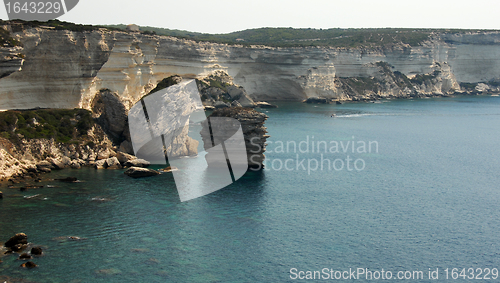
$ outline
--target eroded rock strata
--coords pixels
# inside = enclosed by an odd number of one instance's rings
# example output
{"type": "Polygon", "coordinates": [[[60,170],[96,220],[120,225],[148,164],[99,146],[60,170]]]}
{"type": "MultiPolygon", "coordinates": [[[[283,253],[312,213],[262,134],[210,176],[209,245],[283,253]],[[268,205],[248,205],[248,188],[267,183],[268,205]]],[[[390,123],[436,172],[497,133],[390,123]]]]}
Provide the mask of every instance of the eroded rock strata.
{"type": "MultiPolygon", "coordinates": [[[[420,44],[412,46],[403,44],[377,48],[349,48],[303,47],[278,48],[262,46],[244,46],[199,42],[171,37],[95,28],[89,31],[78,31],[64,30],[13,22],[2,22],[0,29],[9,42],[0,47],[0,109],[61,108],[82,108],[90,110],[95,96],[102,89],[107,89],[116,94],[128,109],[150,91],[164,78],[177,74],[185,78],[204,78],[217,71],[224,71],[234,79],[234,85],[242,86],[253,101],[286,100],[300,101],[312,97],[321,97],[340,100],[357,100],[390,97],[445,95],[452,93],[490,93],[499,91],[500,65],[496,63],[500,52],[500,31],[481,31],[456,34],[436,33],[420,44]],[[378,62],[386,63],[389,69],[384,68],[378,62]]],[[[236,89],[226,91],[232,96],[238,96],[241,91],[236,89]]],[[[220,96],[216,91],[207,89],[209,96],[220,96]]],[[[243,106],[248,107],[252,102],[238,101],[243,106]]]]}
{"type": "MultiPolygon", "coordinates": [[[[249,108],[234,107],[232,108],[224,108],[215,110],[208,118],[222,117],[233,118],[241,124],[247,156],[247,162],[250,169],[255,170],[259,170],[263,168],[263,164],[265,157],[265,143],[268,137],[266,128],[264,124],[268,117],[267,115],[249,108]]],[[[230,136],[235,132],[234,126],[230,122],[226,123],[218,123],[217,128],[215,128],[214,123],[211,123],[212,130],[209,133],[224,133],[230,136]]],[[[215,137],[208,135],[202,135],[204,142],[204,146],[206,150],[213,146],[211,140],[215,137]]],[[[216,145],[220,143],[215,138],[216,145]]],[[[211,158],[208,153],[206,158],[211,158]]],[[[208,133],[210,131],[204,131],[208,133]]]]}

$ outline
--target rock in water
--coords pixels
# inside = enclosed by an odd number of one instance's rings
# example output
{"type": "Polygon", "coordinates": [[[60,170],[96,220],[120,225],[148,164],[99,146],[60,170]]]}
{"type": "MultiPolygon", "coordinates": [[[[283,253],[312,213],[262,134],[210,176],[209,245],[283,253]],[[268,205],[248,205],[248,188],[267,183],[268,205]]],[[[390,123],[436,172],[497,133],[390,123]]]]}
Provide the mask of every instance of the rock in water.
{"type": "Polygon", "coordinates": [[[119,161],[116,157],[114,157],[106,159],[107,169],[121,169],[122,167],[119,161]]]}
{"type": "Polygon", "coordinates": [[[21,260],[28,260],[33,258],[27,253],[24,253],[20,255],[19,258],[21,260]]]}
{"type": "Polygon", "coordinates": [[[27,236],[25,233],[19,233],[9,239],[4,245],[5,247],[13,249],[15,246],[22,245],[28,245],[27,236]]]}
{"type": "Polygon", "coordinates": [[[310,104],[328,104],[330,102],[327,98],[319,97],[311,97],[306,100],[303,102],[310,104]]]}
{"type": "Polygon", "coordinates": [[[37,265],[31,261],[29,261],[27,262],[22,264],[21,267],[24,268],[33,268],[37,267],[37,265]]]}
{"type": "Polygon", "coordinates": [[[43,254],[43,251],[41,247],[33,247],[31,250],[31,255],[34,255],[39,256],[43,254]]]}
{"type": "MultiPolygon", "coordinates": [[[[249,167],[255,170],[259,170],[263,168],[263,164],[265,157],[263,153],[265,152],[265,142],[268,137],[265,125],[264,124],[268,116],[252,109],[246,108],[233,107],[233,108],[216,109],[209,117],[226,117],[233,118],[239,121],[241,125],[247,153],[247,160],[249,167]]],[[[203,136],[205,149],[211,148],[211,141],[209,141],[210,137],[203,136]]],[[[219,129],[218,132],[230,132],[230,129],[219,129]]]]}
{"type": "Polygon", "coordinates": [[[158,171],[150,169],[137,167],[132,167],[128,169],[123,173],[130,177],[135,178],[140,178],[153,176],[161,174],[158,171]]]}
{"type": "Polygon", "coordinates": [[[149,166],[150,166],[151,163],[150,162],[143,159],[132,159],[134,160],[130,160],[125,163],[125,166],[130,167],[140,167],[145,168],[149,166]]]}
{"type": "Polygon", "coordinates": [[[258,108],[278,108],[278,106],[271,104],[267,102],[256,102],[258,108]]]}
{"type": "Polygon", "coordinates": [[[79,180],[75,177],[65,177],[67,178],[59,179],[54,179],[62,182],[70,183],[74,183],[78,181],[79,180]]]}
{"type": "Polygon", "coordinates": [[[138,158],[134,156],[120,151],[118,151],[116,157],[119,161],[121,164],[125,164],[127,162],[131,160],[137,159],[138,158]]]}

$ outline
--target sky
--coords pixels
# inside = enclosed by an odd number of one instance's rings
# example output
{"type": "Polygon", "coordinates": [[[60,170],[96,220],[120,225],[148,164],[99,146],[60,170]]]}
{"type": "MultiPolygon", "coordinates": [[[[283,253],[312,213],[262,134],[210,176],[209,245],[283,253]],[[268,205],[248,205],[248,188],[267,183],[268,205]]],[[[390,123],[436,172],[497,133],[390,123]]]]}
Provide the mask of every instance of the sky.
{"type": "MultiPolygon", "coordinates": [[[[262,27],[329,28],[370,28],[391,27],[414,28],[455,28],[478,29],[500,29],[500,0],[453,1],[442,0],[388,0],[384,1],[370,0],[309,0],[305,1],[289,0],[253,0],[249,1],[235,0],[189,0],[185,1],[153,0],[80,0],[77,6],[59,19],[65,21],[86,24],[134,24],[207,33],[224,33],[262,27]]],[[[5,8],[0,8],[0,19],[8,19],[5,8]]]]}

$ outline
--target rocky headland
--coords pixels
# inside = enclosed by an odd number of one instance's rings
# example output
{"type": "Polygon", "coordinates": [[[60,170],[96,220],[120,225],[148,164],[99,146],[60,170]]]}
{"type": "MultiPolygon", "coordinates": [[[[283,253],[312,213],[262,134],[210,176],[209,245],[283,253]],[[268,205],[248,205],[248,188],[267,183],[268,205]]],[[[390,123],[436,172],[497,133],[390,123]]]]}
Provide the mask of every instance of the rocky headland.
{"type": "MultiPolygon", "coordinates": [[[[8,110],[0,115],[0,180],[18,176],[29,176],[36,179],[37,174],[63,168],[78,168],[82,166],[93,166],[99,169],[116,169],[126,167],[146,167],[148,163],[134,156],[127,117],[131,108],[150,93],[177,83],[183,79],[196,79],[205,110],[216,110],[213,115],[229,115],[240,121],[244,129],[255,128],[246,132],[247,149],[252,147],[249,137],[259,137],[258,145],[264,145],[266,135],[262,124],[265,118],[257,112],[234,109],[275,107],[268,101],[278,100],[301,101],[320,103],[373,100],[387,98],[405,98],[467,94],[487,94],[500,93],[500,65],[496,64],[500,51],[500,31],[483,31],[460,33],[434,33],[421,43],[414,45],[400,43],[381,47],[276,47],[202,42],[141,32],[136,29],[119,30],[62,23],[56,27],[33,22],[0,21],[0,110],[8,110]],[[76,109],[69,113],[57,113],[64,109],[76,109]]],[[[178,156],[195,154],[196,142],[189,138],[186,128],[178,156]]],[[[252,157],[258,163],[263,159],[264,146],[260,152],[252,157]]]]}

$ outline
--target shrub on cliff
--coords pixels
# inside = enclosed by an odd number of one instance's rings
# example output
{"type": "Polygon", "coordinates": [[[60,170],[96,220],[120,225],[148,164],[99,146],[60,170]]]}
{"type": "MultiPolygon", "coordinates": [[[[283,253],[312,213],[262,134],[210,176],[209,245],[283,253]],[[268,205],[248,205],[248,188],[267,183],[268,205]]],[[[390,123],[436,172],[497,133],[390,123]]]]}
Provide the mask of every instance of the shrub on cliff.
{"type": "Polygon", "coordinates": [[[77,142],[81,140],[85,140],[88,130],[95,124],[89,111],[82,109],[75,109],[71,110],[63,109],[39,109],[37,110],[13,111],[8,111],[0,113],[0,136],[8,139],[15,143],[19,142],[20,138],[33,139],[49,139],[53,138],[57,141],[62,143],[77,142]]]}

